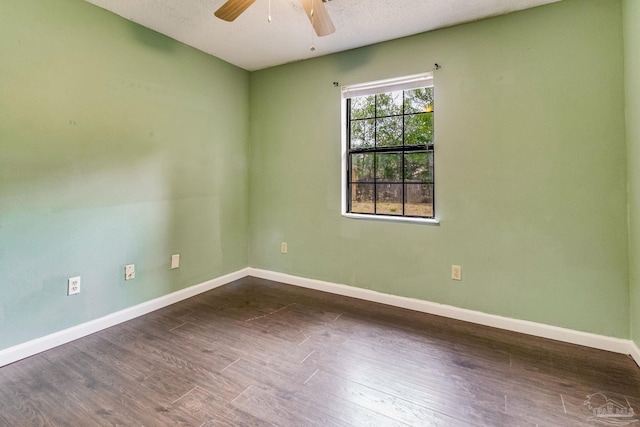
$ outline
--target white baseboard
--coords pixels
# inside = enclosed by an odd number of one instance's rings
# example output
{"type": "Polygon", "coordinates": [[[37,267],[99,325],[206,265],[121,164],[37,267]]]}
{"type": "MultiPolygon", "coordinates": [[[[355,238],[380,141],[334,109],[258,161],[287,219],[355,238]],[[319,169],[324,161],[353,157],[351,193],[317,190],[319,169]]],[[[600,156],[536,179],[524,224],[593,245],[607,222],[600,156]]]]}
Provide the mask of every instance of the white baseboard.
{"type": "Polygon", "coordinates": [[[239,279],[249,275],[249,268],[237,271],[157,298],[85,323],[36,339],[5,349],[0,351],[0,367],[83,337],[118,324],[146,314],[239,279]]]}
{"type": "Polygon", "coordinates": [[[381,293],[376,291],[254,268],[246,268],[160,297],[82,324],[2,350],[0,350],[0,367],[39,353],[170,305],[247,276],[251,276],[293,285],[413,310],[497,328],[629,355],[640,365],[640,349],[633,341],[589,333],[532,322],[499,316],[451,306],[427,301],[381,293]]]}
{"type": "Polygon", "coordinates": [[[630,356],[632,357],[636,364],[640,366],[640,350],[634,341],[630,340],[630,356]]]}
{"type": "Polygon", "coordinates": [[[558,327],[538,323],[499,316],[432,302],[387,294],[371,290],[285,274],[260,269],[250,268],[248,273],[252,276],[288,284],[370,301],[399,307],[497,328],[584,346],[630,355],[640,365],[640,351],[631,340],[610,337],[558,327]],[[631,349],[635,346],[635,354],[631,349]]]}

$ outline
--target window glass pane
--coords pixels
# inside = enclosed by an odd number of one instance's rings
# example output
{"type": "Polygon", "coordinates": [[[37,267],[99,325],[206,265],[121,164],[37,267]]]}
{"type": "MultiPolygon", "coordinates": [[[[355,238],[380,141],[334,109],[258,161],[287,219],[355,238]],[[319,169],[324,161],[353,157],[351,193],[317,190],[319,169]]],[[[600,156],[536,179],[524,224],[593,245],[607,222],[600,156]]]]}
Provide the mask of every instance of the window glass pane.
{"type": "Polygon", "coordinates": [[[405,215],[414,216],[433,217],[433,184],[405,184],[405,215]]]}
{"type": "Polygon", "coordinates": [[[433,97],[433,87],[426,88],[421,88],[404,91],[404,114],[425,112],[429,112],[433,111],[434,102],[433,97]]]}
{"type": "Polygon", "coordinates": [[[376,184],[376,198],[377,196],[376,211],[377,214],[394,215],[403,215],[403,201],[402,184],[376,184]]]}
{"type": "Polygon", "coordinates": [[[397,116],[393,117],[389,117],[376,120],[376,136],[377,146],[381,147],[384,146],[395,146],[402,145],[402,116],[397,116]]]}
{"type": "Polygon", "coordinates": [[[399,153],[378,153],[376,159],[376,180],[383,181],[402,182],[402,155],[399,153]]]}
{"type": "Polygon", "coordinates": [[[402,90],[397,92],[393,92],[383,93],[376,95],[376,117],[381,117],[395,115],[402,115],[403,111],[402,106],[403,98],[403,94],[402,90]]]}
{"type": "Polygon", "coordinates": [[[353,182],[364,181],[368,181],[373,182],[374,178],[374,153],[360,153],[356,154],[351,154],[351,173],[350,180],[353,182]]]}
{"type": "Polygon", "coordinates": [[[433,142],[433,113],[422,113],[406,116],[404,118],[404,122],[405,126],[404,131],[404,139],[405,145],[429,144],[433,142]]]}
{"type": "Polygon", "coordinates": [[[358,97],[350,99],[351,108],[350,113],[351,119],[372,118],[375,116],[375,95],[370,95],[368,96],[358,97]]]}
{"type": "Polygon", "coordinates": [[[405,154],[405,180],[409,182],[432,183],[433,181],[433,152],[420,152],[416,153],[409,153],[405,154]]]}
{"type": "Polygon", "coordinates": [[[357,120],[351,121],[351,131],[350,140],[351,148],[363,148],[374,147],[375,143],[374,129],[375,123],[374,119],[368,119],[364,120],[357,120]]]}
{"type": "Polygon", "coordinates": [[[367,214],[434,218],[434,155],[433,151],[434,135],[434,87],[415,88],[419,84],[431,84],[431,80],[427,79],[420,83],[413,79],[417,76],[408,77],[345,87],[342,93],[347,105],[347,152],[345,157],[347,173],[346,194],[349,212],[367,214]]]}
{"type": "Polygon", "coordinates": [[[356,213],[374,213],[374,184],[351,184],[351,212],[356,213]]]}

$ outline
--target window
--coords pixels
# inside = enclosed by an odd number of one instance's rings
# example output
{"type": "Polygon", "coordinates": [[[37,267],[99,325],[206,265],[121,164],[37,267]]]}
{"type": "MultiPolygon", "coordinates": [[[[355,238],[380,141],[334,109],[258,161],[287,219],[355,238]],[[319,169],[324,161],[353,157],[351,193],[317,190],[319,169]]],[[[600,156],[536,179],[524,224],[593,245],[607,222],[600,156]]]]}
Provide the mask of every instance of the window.
{"type": "Polygon", "coordinates": [[[342,91],[344,124],[343,143],[343,213],[349,216],[369,215],[374,216],[431,219],[435,219],[434,188],[434,99],[432,73],[426,73],[407,77],[344,87],[342,91]]]}

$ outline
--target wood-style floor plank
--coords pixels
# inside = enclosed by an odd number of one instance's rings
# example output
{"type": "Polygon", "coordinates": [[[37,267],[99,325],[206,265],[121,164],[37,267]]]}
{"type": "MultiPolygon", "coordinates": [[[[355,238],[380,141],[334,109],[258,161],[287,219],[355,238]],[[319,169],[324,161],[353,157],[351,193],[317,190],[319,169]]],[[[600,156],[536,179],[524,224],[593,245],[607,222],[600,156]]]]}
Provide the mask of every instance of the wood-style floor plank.
{"type": "Polygon", "coordinates": [[[640,368],[627,356],[510,332],[254,278],[245,278],[141,317],[1,368],[0,373],[0,426],[267,426],[597,426],[609,421],[640,423],[640,368]],[[607,404],[621,413],[600,417],[607,404]]]}

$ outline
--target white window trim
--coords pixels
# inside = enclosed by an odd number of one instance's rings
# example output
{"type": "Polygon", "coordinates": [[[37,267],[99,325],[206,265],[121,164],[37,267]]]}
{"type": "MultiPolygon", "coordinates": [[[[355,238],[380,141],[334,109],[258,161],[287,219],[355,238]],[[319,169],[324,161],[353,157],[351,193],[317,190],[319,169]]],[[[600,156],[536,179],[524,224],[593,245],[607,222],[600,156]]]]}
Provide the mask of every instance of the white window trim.
{"type": "Polygon", "coordinates": [[[359,84],[350,85],[346,85],[341,88],[341,202],[341,215],[348,218],[378,221],[387,221],[410,223],[431,224],[438,225],[440,221],[437,215],[433,218],[423,218],[387,215],[375,215],[351,213],[347,211],[347,174],[346,170],[347,154],[347,145],[348,141],[346,120],[347,98],[372,94],[380,93],[379,89],[383,87],[387,90],[405,90],[432,85],[433,83],[433,72],[425,73],[402,77],[359,84]]]}
{"type": "MultiPolygon", "coordinates": [[[[393,222],[418,223],[423,224],[432,224],[436,225],[440,223],[440,220],[437,218],[428,218],[408,217],[400,216],[384,215],[358,214],[346,212],[343,209],[342,216],[347,218],[378,221],[393,222]]],[[[344,190],[345,193],[344,197],[346,197],[346,190],[344,190]]]]}
{"type": "Polygon", "coordinates": [[[433,85],[433,72],[424,73],[402,77],[350,85],[346,85],[341,88],[342,97],[343,99],[363,96],[377,94],[384,92],[388,92],[404,90],[409,90],[433,85]],[[383,87],[384,91],[380,90],[383,87]]]}

